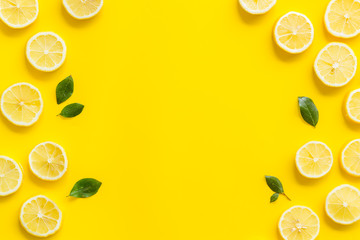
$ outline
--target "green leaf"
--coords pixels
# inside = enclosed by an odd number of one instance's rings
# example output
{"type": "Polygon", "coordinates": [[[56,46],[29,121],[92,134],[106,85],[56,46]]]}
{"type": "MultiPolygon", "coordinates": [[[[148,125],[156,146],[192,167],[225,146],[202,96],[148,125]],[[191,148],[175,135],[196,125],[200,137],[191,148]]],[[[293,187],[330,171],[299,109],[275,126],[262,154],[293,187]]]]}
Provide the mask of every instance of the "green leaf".
{"type": "Polygon", "coordinates": [[[267,184],[269,187],[273,192],[281,194],[284,193],[283,187],[279,179],[273,176],[265,176],[265,177],[267,184]]]}
{"type": "Polygon", "coordinates": [[[95,179],[91,178],[86,178],[79,180],[74,186],[69,195],[70,196],[78,198],[87,198],[92,196],[96,194],[102,184],[102,183],[95,179]]]}
{"type": "Polygon", "coordinates": [[[279,195],[279,193],[275,193],[271,196],[270,201],[270,203],[274,202],[278,199],[279,195]]]}
{"type": "Polygon", "coordinates": [[[304,120],[309,124],[315,127],[317,125],[319,118],[319,113],[314,103],[310,98],[306,97],[298,97],[298,100],[301,114],[304,120]]]}
{"type": "Polygon", "coordinates": [[[77,103],[72,103],[74,104],[70,104],[65,107],[64,108],[59,115],[64,116],[62,117],[70,118],[74,117],[78,115],[83,111],[84,107],[84,105],[77,103]]]}
{"type": "Polygon", "coordinates": [[[72,96],[74,89],[74,84],[72,76],[70,75],[58,84],[56,90],[56,94],[57,104],[60,104],[64,102],[72,96]]]}

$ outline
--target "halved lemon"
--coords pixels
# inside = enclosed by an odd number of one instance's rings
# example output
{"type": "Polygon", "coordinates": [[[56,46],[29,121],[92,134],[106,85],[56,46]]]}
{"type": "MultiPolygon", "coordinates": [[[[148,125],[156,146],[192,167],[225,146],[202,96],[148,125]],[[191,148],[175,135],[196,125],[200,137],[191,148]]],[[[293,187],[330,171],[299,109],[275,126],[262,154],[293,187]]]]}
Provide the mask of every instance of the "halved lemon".
{"type": "Polygon", "coordinates": [[[345,107],[346,109],[346,114],[348,118],[352,121],[356,123],[360,123],[360,89],[355,89],[357,90],[352,91],[348,96],[345,107]]]}
{"type": "Polygon", "coordinates": [[[18,83],[13,85],[6,89],[2,95],[1,102],[1,109],[4,116],[12,123],[19,126],[30,126],[34,124],[38,120],[43,108],[43,103],[41,95],[38,89],[32,85],[28,83],[18,83]]]}
{"type": "Polygon", "coordinates": [[[55,143],[51,142],[44,142],[36,146],[31,152],[29,156],[29,161],[30,167],[33,173],[38,177],[43,180],[50,181],[54,181],[60,179],[64,175],[66,171],[68,166],[68,162],[66,154],[63,148],[59,145],[55,143]]]}
{"type": "Polygon", "coordinates": [[[294,12],[289,12],[280,18],[275,27],[274,34],[275,40],[278,46],[287,52],[294,54],[300,53],[304,51],[309,48],[313,41],[314,35],[314,29],[312,24],[310,20],[304,15],[300,13],[294,12]]]}
{"type": "Polygon", "coordinates": [[[40,237],[46,237],[53,234],[59,230],[61,224],[62,218],[62,214],[57,205],[51,200],[45,196],[40,195],[29,199],[23,205],[21,209],[20,217],[20,221],[25,230],[29,233],[35,236],[40,237]]]}
{"type": "Polygon", "coordinates": [[[239,0],[240,4],[244,10],[251,14],[263,14],[267,12],[275,5],[276,1],[277,0],[239,0]]]}
{"type": "Polygon", "coordinates": [[[324,47],[320,52],[317,57],[314,64],[314,68],[317,75],[322,82],[328,86],[335,87],[340,87],[346,85],[354,76],[356,72],[357,66],[357,59],[352,49],[348,45],[341,43],[333,42],[324,47]]]}
{"type": "Polygon", "coordinates": [[[61,67],[65,60],[66,56],[66,45],[62,38],[61,38],[56,34],[52,32],[40,32],[32,37],[28,42],[26,48],[26,54],[27,58],[33,67],[40,71],[49,72],[54,71],[61,67]]]}
{"type": "Polygon", "coordinates": [[[92,18],[94,16],[99,13],[103,5],[103,0],[63,0],[63,4],[66,9],[70,15],[79,20],[92,18]]]}
{"type": "Polygon", "coordinates": [[[278,228],[283,239],[288,240],[311,240],[315,239],[318,235],[320,230],[320,221],[316,213],[311,210],[310,208],[302,206],[294,206],[289,209],[283,213],[280,219],[278,228]]]}
{"type": "Polygon", "coordinates": [[[343,167],[345,171],[354,176],[360,176],[360,139],[356,139],[356,140],[351,141],[344,149],[342,153],[341,158],[342,167],[343,167]]]}
{"type": "Polygon", "coordinates": [[[312,141],[307,143],[298,150],[296,156],[296,165],[300,173],[304,176],[308,178],[319,178],[323,176],[329,172],[332,166],[333,162],[333,156],[331,151],[327,145],[321,142],[316,141],[312,141]]]}
{"type": "Polygon", "coordinates": [[[360,191],[356,188],[348,184],[344,184],[336,188],[329,193],[326,199],[326,212],[329,217],[334,221],[339,224],[348,225],[354,223],[360,219],[360,191]]]}
{"type": "Polygon", "coordinates": [[[13,160],[5,156],[0,156],[0,196],[6,196],[11,194],[17,191],[21,185],[23,177],[22,171],[17,163],[13,160]]]}
{"type": "Polygon", "coordinates": [[[39,11],[38,0],[0,0],[0,17],[3,22],[9,26],[13,28],[23,28],[29,25],[34,22],[37,18],[39,11]]]}
{"type": "Polygon", "coordinates": [[[344,38],[350,38],[355,36],[359,34],[360,28],[360,0],[332,0],[328,5],[325,15],[325,24],[328,32],[337,37],[344,38]]]}

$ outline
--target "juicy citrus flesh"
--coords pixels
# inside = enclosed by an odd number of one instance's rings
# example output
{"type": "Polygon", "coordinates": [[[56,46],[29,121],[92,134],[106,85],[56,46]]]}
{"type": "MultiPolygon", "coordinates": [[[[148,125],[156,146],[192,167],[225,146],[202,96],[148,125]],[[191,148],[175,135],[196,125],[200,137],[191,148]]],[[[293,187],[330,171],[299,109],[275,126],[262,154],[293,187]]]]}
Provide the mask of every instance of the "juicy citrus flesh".
{"type": "Polygon", "coordinates": [[[103,2],[103,0],[63,0],[65,6],[70,14],[75,17],[80,19],[83,18],[88,18],[94,16],[101,9],[103,2]]]}
{"type": "Polygon", "coordinates": [[[29,40],[27,47],[27,56],[30,62],[33,66],[39,70],[46,71],[53,71],[57,69],[61,66],[65,59],[66,53],[66,47],[63,40],[59,36],[54,33],[48,32],[49,33],[43,32],[45,33],[39,33],[29,40]]]}
{"type": "Polygon", "coordinates": [[[329,3],[325,16],[325,20],[326,26],[329,32],[335,36],[340,37],[347,38],[356,36],[359,32],[360,28],[360,1],[356,0],[334,0],[329,3]]]}
{"type": "Polygon", "coordinates": [[[61,223],[62,217],[61,212],[55,203],[46,197],[41,195],[32,198],[25,202],[21,210],[20,219],[22,224],[26,231],[33,235],[41,237],[45,237],[50,235],[56,232],[59,228],[61,223]]]}
{"type": "Polygon", "coordinates": [[[21,184],[22,180],[22,173],[20,168],[18,164],[13,160],[7,157],[1,156],[0,157],[0,196],[6,196],[17,191],[21,184]]]}
{"type": "Polygon", "coordinates": [[[329,193],[326,200],[326,211],[329,217],[336,222],[342,224],[346,225],[351,224],[359,220],[360,216],[360,193],[358,189],[350,185],[341,185],[329,193]]]}
{"type": "Polygon", "coordinates": [[[43,105],[40,93],[37,88],[27,83],[18,83],[6,89],[2,96],[1,103],[1,108],[4,115],[13,123],[17,125],[25,126],[29,126],[36,122],[40,114],[41,114],[43,105]]]}
{"type": "Polygon", "coordinates": [[[338,87],[343,86],[349,82],[354,76],[357,68],[357,59],[352,49],[345,44],[341,43],[330,43],[320,52],[316,60],[315,65],[315,69],[318,76],[326,85],[331,86],[338,87]]]}
{"type": "Polygon", "coordinates": [[[345,170],[350,174],[356,176],[360,176],[360,139],[356,139],[356,140],[351,141],[344,149],[342,153],[341,160],[342,165],[345,170]]]}
{"type": "Polygon", "coordinates": [[[30,24],[37,18],[38,12],[38,4],[37,0],[2,0],[0,3],[0,16],[3,21],[11,27],[18,28],[26,27],[30,24]]]}
{"type": "Polygon", "coordinates": [[[284,212],[280,220],[279,225],[279,229],[282,237],[287,240],[311,240],[316,238],[319,233],[320,226],[320,222],[318,216],[309,208],[301,206],[295,206],[284,212]]]}
{"type": "Polygon", "coordinates": [[[268,11],[273,7],[276,2],[276,0],[240,0],[240,3],[243,8],[250,13],[255,14],[260,14],[264,13],[268,11]]]}
{"type": "Polygon", "coordinates": [[[40,144],[36,146],[30,154],[29,159],[30,167],[34,174],[38,177],[44,180],[57,180],[63,176],[67,169],[67,160],[66,155],[62,147],[55,143],[50,142],[46,142],[40,144]]]}
{"type": "Polygon", "coordinates": [[[330,171],[333,161],[333,157],[331,151],[324,143],[318,142],[313,141],[306,144],[298,150],[296,157],[296,164],[298,169],[303,176],[310,178],[319,178],[323,176],[330,171]]]}
{"type": "Polygon", "coordinates": [[[346,103],[346,107],[347,115],[350,119],[351,120],[357,123],[360,123],[360,89],[356,89],[358,90],[355,90],[350,93],[346,103]]]}
{"type": "Polygon", "coordinates": [[[307,17],[302,14],[294,12],[290,12],[281,18],[276,25],[275,30],[275,37],[276,41],[280,47],[287,51],[291,53],[299,53],[304,51],[312,44],[314,32],[312,24],[307,17]]]}

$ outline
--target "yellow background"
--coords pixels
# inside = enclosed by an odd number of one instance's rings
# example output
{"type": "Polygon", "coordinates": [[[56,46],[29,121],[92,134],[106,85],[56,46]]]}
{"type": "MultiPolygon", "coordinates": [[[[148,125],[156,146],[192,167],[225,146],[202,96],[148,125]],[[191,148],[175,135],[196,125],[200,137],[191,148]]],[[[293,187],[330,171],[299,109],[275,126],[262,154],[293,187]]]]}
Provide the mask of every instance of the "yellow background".
{"type": "MultiPolygon", "coordinates": [[[[251,16],[243,11],[236,0],[182,0],[126,1],[106,0],[99,15],[89,21],[79,21],[71,18],[64,9],[60,0],[39,0],[40,12],[38,20],[26,29],[13,30],[0,23],[1,76],[0,91],[14,83],[24,81],[34,84],[43,93],[44,111],[38,123],[29,129],[12,126],[4,117],[0,117],[0,154],[8,156],[21,163],[24,169],[24,183],[17,193],[0,199],[0,219],[1,239],[35,239],[22,230],[18,218],[22,202],[37,194],[44,194],[54,200],[62,210],[64,216],[62,229],[50,239],[124,239],[128,240],[213,239],[280,239],[277,229],[277,222],[283,211],[294,205],[306,205],[319,214],[321,224],[320,239],[352,239],[360,234],[360,224],[344,227],[333,223],[325,216],[324,201],[329,191],[340,184],[347,183],[360,187],[360,181],[347,175],[339,167],[338,157],[344,145],[359,136],[360,126],[351,124],[343,118],[342,105],[346,93],[360,87],[358,74],[347,86],[336,90],[326,87],[316,78],[312,65],[317,54],[328,42],[340,40],[329,36],[324,27],[323,16],[329,0],[278,1],[274,8],[265,16],[251,16]],[[296,11],[306,14],[314,24],[315,40],[310,49],[303,54],[292,56],[285,53],[274,44],[271,33],[276,20],[288,11],[296,11]],[[25,58],[25,44],[30,37],[40,31],[55,31],[66,41],[68,48],[67,60],[62,68],[52,73],[42,73],[33,69],[25,58]],[[68,154],[69,170],[61,180],[51,183],[40,181],[30,173],[27,158],[33,147],[39,143],[48,140],[61,144],[68,154]],[[295,167],[294,159],[297,149],[310,140],[324,141],[332,150],[336,160],[330,173],[320,180],[307,180],[299,175],[295,167]],[[97,195],[88,199],[66,198],[74,183],[84,177],[93,177],[104,183],[97,195]],[[301,119],[297,105],[297,97],[304,95],[312,98],[320,111],[320,122],[315,130],[301,119]],[[75,80],[75,93],[66,103],[58,106],[55,100],[55,85],[71,73],[75,80]],[[288,195],[292,198],[291,202],[282,197],[274,204],[268,203],[272,193],[266,185],[263,175],[273,175],[280,178],[288,195]],[[56,116],[65,104],[77,102],[85,104],[85,112],[73,119],[63,119],[56,116]]],[[[345,40],[360,57],[359,38],[345,40]]]]}

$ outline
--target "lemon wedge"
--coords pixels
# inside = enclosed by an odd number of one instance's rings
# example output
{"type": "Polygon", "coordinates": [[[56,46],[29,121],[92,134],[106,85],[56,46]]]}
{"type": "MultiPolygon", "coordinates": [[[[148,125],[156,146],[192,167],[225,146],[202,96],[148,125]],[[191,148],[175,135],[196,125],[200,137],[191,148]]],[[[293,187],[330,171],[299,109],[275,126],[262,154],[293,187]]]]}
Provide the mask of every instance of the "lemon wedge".
{"type": "Polygon", "coordinates": [[[12,28],[23,28],[28,26],[36,20],[38,16],[39,11],[38,0],[0,0],[0,17],[3,22],[12,28]]]}
{"type": "Polygon", "coordinates": [[[280,18],[275,27],[274,34],[275,40],[278,46],[284,50],[289,53],[296,54],[303,52],[312,44],[314,36],[314,29],[312,24],[310,20],[304,15],[300,13],[294,12],[289,12],[280,18]]]}
{"type": "Polygon", "coordinates": [[[88,19],[93,17],[98,14],[101,9],[103,5],[103,0],[63,0],[63,4],[68,13],[73,17],[80,20],[84,19],[88,19]]]}
{"type": "Polygon", "coordinates": [[[348,118],[352,121],[356,123],[360,123],[360,89],[355,89],[357,90],[352,91],[348,96],[345,107],[346,109],[346,114],[348,118]]]}
{"type": "Polygon", "coordinates": [[[34,124],[39,118],[43,108],[43,103],[41,95],[38,89],[32,85],[28,83],[18,83],[11,86],[5,90],[1,98],[1,110],[4,116],[12,123],[19,126],[30,126],[34,124]]]}
{"type": "Polygon", "coordinates": [[[320,228],[320,221],[316,213],[311,210],[310,208],[302,206],[294,206],[289,209],[283,213],[280,219],[278,227],[281,235],[285,240],[313,240],[318,236],[320,228]]]}
{"type": "Polygon", "coordinates": [[[347,225],[354,223],[360,219],[360,191],[356,188],[348,184],[344,184],[336,188],[329,193],[326,199],[326,212],[329,217],[335,222],[340,224],[347,225]]]}
{"type": "Polygon", "coordinates": [[[60,179],[65,173],[67,169],[68,163],[67,157],[63,148],[59,145],[55,143],[51,142],[44,142],[36,146],[31,152],[29,156],[29,160],[30,168],[34,174],[38,177],[43,180],[50,181],[54,181],[60,179]]]}
{"type": "Polygon", "coordinates": [[[20,217],[20,221],[25,230],[29,233],[35,236],[40,237],[46,237],[53,234],[59,230],[61,224],[62,218],[62,213],[54,202],[45,196],[40,195],[29,199],[23,205],[21,209],[20,217]]]}
{"type": "Polygon", "coordinates": [[[276,1],[277,0],[239,0],[240,4],[245,11],[251,14],[263,14],[267,12],[275,5],[276,1]]]}
{"type": "Polygon", "coordinates": [[[345,171],[354,176],[360,176],[360,139],[357,139],[352,141],[346,146],[342,152],[341,159],[342,167],[343,167],[345,171]]]}
{"type": "Polygon", "coordinates": [[[0,196],[6,196],[11,194],[17,191],[21,185],[23,177],[22,171],[21,170],[18,164],[13,160],[9,158],[4,156],[0,156],[0,196]]]}

